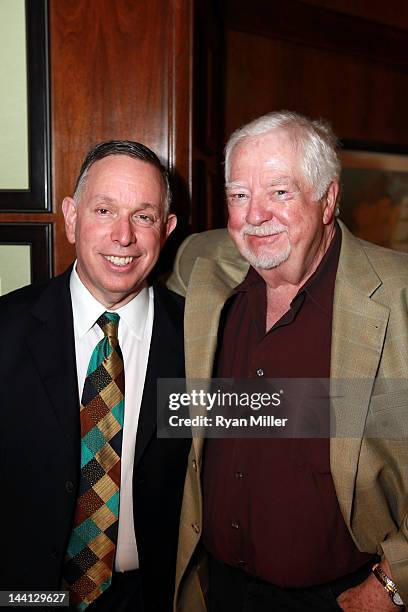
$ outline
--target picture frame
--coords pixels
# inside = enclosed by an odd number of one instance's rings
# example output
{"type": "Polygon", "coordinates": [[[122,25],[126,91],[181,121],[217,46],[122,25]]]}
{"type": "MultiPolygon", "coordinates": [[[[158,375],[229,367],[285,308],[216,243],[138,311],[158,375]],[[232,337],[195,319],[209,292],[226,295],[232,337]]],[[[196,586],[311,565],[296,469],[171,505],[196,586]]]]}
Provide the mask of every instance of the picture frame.
{"type": "Polygon", "coordinates": [[[339,217],[356,236],[385,247],[408,252],[408,148],[352,141],[343,141],[340,156],[342,165],[341,184],[340,213],[339,217]]]}
{"type": "MultiPolygon", "coordinates": [[[[28,162],[29,184],[28,189],[0,189],[0,212],[51,212],[50,183],[49,102],[48,29],[48,7],[47,0],[25,0],[26,34],[27,80],[28,105],[27,109],[28,121],[28,162]]],[[[1,85],[6,88],[6,83],[1,85]]]]}
{"type": "Polygon", "coordinates": [[[1,293],[7,293],[26,284],[46,282],[52,275],[52,223],[2,223],[0,227],[0,269],[1,293]],[[17,252],[20,262],[20,269],[16,268],[14,256],[17,252]],[[26,256],[28,246],[28,257],[26,256]]]}

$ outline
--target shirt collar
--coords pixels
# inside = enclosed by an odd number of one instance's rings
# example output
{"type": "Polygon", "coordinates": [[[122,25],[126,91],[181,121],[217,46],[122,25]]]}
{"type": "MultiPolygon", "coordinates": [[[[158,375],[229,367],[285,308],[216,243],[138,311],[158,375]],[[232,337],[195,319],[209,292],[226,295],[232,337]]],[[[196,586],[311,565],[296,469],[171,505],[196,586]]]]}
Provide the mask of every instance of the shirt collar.
{"type": "MultiPolygon", "coordinates": [[[[70,288],[73,312],[74,326],[76,333],[79,337],[83,337],[94,325],[97,319],[107,310],[105,306],[98,301],[89,291],[81,281],[76,270],[76,261],[70,276],[70,288]]],[[[143,338],[147,317],[151,292],[148,288],[144,288],[129,302],[125,305],[114,311],[125,321],[127,326],[140,341],[143,338]]]]}
{"type": "Polygon", "coordinates": [[[339,258],[340,254],[342,237],[340,227],[336,222],[334,236],[327,250],[318,266],[313,274],[299,290],[297,295],[294,299],[296,300],[297,296],[304,292],[323,310],[328,314],[332,312],[335,281],[336,277],[339,258]]]}

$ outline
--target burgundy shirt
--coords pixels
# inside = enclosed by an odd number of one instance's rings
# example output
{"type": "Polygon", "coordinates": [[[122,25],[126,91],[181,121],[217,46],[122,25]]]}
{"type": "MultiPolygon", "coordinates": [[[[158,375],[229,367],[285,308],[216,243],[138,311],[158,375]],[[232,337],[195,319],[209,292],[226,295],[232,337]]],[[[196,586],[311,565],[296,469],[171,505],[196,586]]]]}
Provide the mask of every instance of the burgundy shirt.
{"type": "MultiPolygon", "coordinates": [[[[355,570],[368,561],[371,556],[358,551],[345,524],[339,507],[330,469],[329,438],[270,439],[211,439],[206,442],[203,478],[204,498],[204,543],[209,552],[218,560],[241,569],[259,578],[283,587],[302,587],[316,585],[336,579],[355,570]]],[[[341,243],[341,230],[337,227],[332,243],[315,272],[298,292],[288,310],[270,330],[266,333],[266,284],[252,267],[226,308],[216,371],[217,377],[238,378],[264,376],[270,378],[329,378],[334,287],[341,243]]]]}

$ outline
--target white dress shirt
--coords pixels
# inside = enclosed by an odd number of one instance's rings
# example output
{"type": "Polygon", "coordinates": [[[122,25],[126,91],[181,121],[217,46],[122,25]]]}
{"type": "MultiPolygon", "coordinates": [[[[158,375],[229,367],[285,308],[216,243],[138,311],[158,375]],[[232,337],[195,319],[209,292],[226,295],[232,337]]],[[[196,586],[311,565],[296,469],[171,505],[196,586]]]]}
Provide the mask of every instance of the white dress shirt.
{"type": "MultiPolygon", "coordinates": [[[[119,524],[115,566],[115,571],[127,571],[140,567],[134,529],[132,479],[137,429],[144,386],[152,332],[154,309],[153,288],[143,288],[139,294],[124,306],[114,311],[120,316],[118,338],[124,361],[125,381],[125,395],[124,422],[121,461],[121,480],[119,514],[119,524]]],[[[83,284],[77,273],[75,264],[70,279],[70,288],[72,303],[79,398],[81,398],[89,362],[94,348],[104,335],[96,321],[107,309],[97,301],[83,284]]]]}

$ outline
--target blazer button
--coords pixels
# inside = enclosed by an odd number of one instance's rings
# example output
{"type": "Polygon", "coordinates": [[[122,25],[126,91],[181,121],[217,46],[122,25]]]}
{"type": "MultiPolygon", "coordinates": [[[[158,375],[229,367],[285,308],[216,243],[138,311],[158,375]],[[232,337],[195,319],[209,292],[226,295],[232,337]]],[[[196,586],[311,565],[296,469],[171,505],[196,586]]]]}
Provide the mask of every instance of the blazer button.
{"type": "Polygon", "coordinates": [[[68,480],[67,480],[65,484],[65,488],[67,492],[68,493],[72,493],[74,490],[74,483],[72,481],[68,480]]]}
{"type": "Polygon", "coordinates": [[[192,466],[195,472],[196,471],[197,471],[198,468],[196,460],[194,459],[192,462],[192,466]]]}
{"type": "Polygon", "coordinates": [[[200,532],[200,528],[198,524],[193,522],[192,527],[195,533],[199,534],[200,532]]]}

